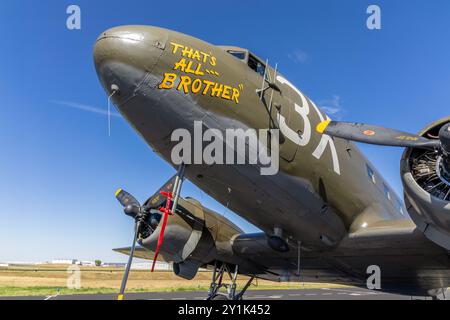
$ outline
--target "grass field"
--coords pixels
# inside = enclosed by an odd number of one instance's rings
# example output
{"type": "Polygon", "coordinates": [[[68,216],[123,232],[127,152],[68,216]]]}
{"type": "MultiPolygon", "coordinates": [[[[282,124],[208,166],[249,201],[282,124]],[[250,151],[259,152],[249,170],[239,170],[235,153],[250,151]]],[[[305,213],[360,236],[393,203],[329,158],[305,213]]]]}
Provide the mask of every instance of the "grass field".
{"type": "MultiPolygon", "coordinates": [[[[115,293],[119,291],[123,272],[123,268],[81,267],[81,289],[67,289],[67,282],[68,277],[67,266],[61,265],[40,265],[38,266],[11,266],[7,268],[0,269],[0,296],[42,296],[60,294],[74,294],[115,293]]],[[[211,272],[199,272],[195,279],[190,281],[181,279],[170,272],[158,272],[152,273],[148,270],[131,270],[127,286],[127,292],[145,292],[196,291],[206,291],[209,287],[211,280],[211,272]]],[[[326,287],[344,287],[339,285],[329,285],[309,283],[277,283],[261,280],[255,280],[251,289],[292,289],[326,287]]],[[[241,276],[237,286],[243,286],[248,278],[241,276]]]]}

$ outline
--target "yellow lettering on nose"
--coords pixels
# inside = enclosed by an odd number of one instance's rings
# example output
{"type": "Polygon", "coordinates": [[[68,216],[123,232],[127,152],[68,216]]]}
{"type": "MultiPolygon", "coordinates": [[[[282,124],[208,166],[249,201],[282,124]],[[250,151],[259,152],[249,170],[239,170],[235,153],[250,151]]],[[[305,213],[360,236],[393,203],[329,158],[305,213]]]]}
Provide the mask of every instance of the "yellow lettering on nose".
{"type": "Polygon", "coordinates": [[[182,58],[183,59],[179,59],[181,60],[175,64],[173,69],[176,70],[182,70],[180,71],[185,72],[186,66],[187,62],[186,64],[186,59],[182,58]]]}
{"type": "Polygon", "coordinates": [[[232,97],[231,100],[235,101],[238,105],[239,103],[239,99],[240,93],[238,89],[234,88],[233,91],[232,97]]]}
{"type": "Polygon", "coordinates": [[[192,82],[190,77],[188,76],[181,76],[180,79],[181,79],[179,84],[177,90],[181,91],[182,88],[185,94],[189,93],[189,86],[191,83],[192,82]]]}
{"type": "Polygon", "coordinates": [[[200,61],[201,60],[200,53],[200,52],[196,50],[193,55],[192,58],[193,59],[200,61]]]}
{"type": "Polygon", "coordinates": [[[201,76],[205,75],[203,74],[205,73],[201,71],[202,66],[201,63],[198,63],[197,67],[195,71],[195,74],[201,76]]]}
{"type": "Polygon", "coordinates": [[[224,86],[223,92],[222,94],[222,98],[227,100],[231,100],[231,90],[232,88],[228,86],[224,86]]]}
{"type": "Polygon", "coordinates": [[[203,57],[203,61],[202,59],[203,63],[204,63],[208,60],[206,59],[210,57],[210,55],[204,52],[201,52],[201,53],[203,57]]]}
{"type": "Polygon", "coordinates": [[[203,95],[207,95],[212,85],[214,85],[214,82],[206,80],[204,80],[205,87],[202,93],[203,95]]]}
{"type": "Polygon", "coordinates": [[[192,58],[193,53],[194,55],[194,51],[193,49],[188,47],[184,47],[183,51],[182,52],[182,56],[190,58],[192,58]]]}
{"type": "Polygon", "coordinates": [[[185,70],[186,74],[187,73],[195,74],[195,70],[192,69],[193,61],[189,61],[185,70]]]}
{"type": "Polygon", "coordinates": [[[201,67],[202,67],[200,63],[198,63],[195,70],[194,71],[193,66],[194,62],[193,61],[189,61],[185,67],[186,68],[182,71],[184,72],[202,76],[205,74],[201,71],[201,67]]]}
{"type": "Polygon", "coordinates": [[[192,88],[191,88],[193,93],[195,94],[199,93],[201,89],[203,84],[201,80],[199,79],[195,79],[192,83],[192,88]]]}
{"type": "Polygon", "coordinates": [[[173,73],[165,73],[164,76],[164,78],[162,82],[159,86],[159,89],[169,89],[173,88],[175,80],[177,79],[177,75],[173,73]]]}
{"type": "Polygon", "coordinates": [[[213,90],[212,88],[211,96],[220,97],[222,93],[223,89],[223,85],[218,83],[217,82],[214,86],[213,90]]]}
{"type": "Polygon", "coordinates": [[[172,53],[175,54],[177,53],[178,49],[183,48],[184,48],[184,46],[173,42],[171,42],[171,44],[173,47],[172,53]]]}

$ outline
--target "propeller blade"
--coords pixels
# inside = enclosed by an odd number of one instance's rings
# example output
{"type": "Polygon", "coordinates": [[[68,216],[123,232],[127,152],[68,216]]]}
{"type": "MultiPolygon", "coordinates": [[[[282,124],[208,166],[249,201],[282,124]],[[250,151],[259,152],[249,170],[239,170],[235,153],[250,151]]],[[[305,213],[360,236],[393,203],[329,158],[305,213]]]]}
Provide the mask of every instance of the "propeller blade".
{"type": "Polygon", "coordinates": [[[139,223],[135,223],[135,231],[131,248],[128,261],[126,267],[122,280],[121,285],[120,292],[118,296],[117,300],[123,300],[124,293],[125,291],[128,278],[133,258],[135,249],[135,245],[137,240],[139,229],[139,223]]]}
{"type": "Polygon", "coordinates": [[[176,173],[172,178],[171,178],[156,192],[145,202],[144,206],[148,209],[158,208],[166,201],[165,197],[162,196],[162,192],[167,193],[172,192],[173,190],[177,175],[176,173]]]}
{"type": "Polygon", "coordinates": [[[132,206],[140,207],[140,203],[129,193],[125,191],[122,189],[118,189],[115,194],[116,197],[123,207],[132,206]]]}
{"type": "Polygon", "coordinates": [[[170,209],[172,197],[172,194],[169,192],[161,192],[161,195],[167,197],[166,207],[165,208],[161,208],[160,210],[163,214],[162,222],[160,231],[158,239],[157,246],[155,253],[154,259],[153,260],[151,272],[154,272],[155,265],[162,245],[164,238],[165,231],[167,223],[168,217],[171,213],[171,209],[170,209]]]}
{"type": "Polygon", "coordinates": [[[439,148],[440,144],[439,140],[430,140],[420,136],[397,130],[377,126],[358,123],[342,122],[328,120],[320,123],[319,124],[316,129],[319,133],[328,135],[334,137],[341,138],[357,142],[377,145],[401,147],[408,147],[430,149],[439,148]]]}

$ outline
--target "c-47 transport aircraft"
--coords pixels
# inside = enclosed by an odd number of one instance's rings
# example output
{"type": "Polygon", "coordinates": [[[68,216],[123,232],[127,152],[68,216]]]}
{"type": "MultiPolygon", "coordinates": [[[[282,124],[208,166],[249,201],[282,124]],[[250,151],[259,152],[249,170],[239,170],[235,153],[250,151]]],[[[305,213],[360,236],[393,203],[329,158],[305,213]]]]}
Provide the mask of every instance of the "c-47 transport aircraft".
{"type": "MultiPolygon", "coordinates": [[[[171,262],[176,276],[193,280],[200,267],[214,270],[208,299],[240,299],[254,278],[282,281],[309,281],[366,286],[371,276],[380,278],[378,289],[388,292],[445,298],[449,287],[450,271],[450,117],[434,122],[417,135],[370,125],[331,121],[316,105],[274,68],[246,49],[212,45],[190,36],[161,28],[146,26],[124,26],[111,29],[101,34],[95,45],[94,58],[98,75],[107,94],[124,117],[156,153],[177,169],[177,174],[142,205],[130,194],[120,189],[115,193],[126,213],[136,220],[135,236],[132,247],[115,249],[130,256],[118,299],[122,299],[132,257],[171,262]],[[243,135],[250,131],[266,130],[267,135],[256,138],[272,161],[272,167],[257,161],[199,162],[197,148],[211,148],[211,144],[226,146],[229,140],[224,138],[230,129],[243,135]],[[406,148],[401,163],[401,176],[404,188],[404,202],[397,197],[383,178],[352,141],[406,148]],[[180,190],[185,177],[219,202],[259,228],[261,233],[247,234],[222,216],[204,207],[196,199],[180,197],[180,190]],[[182,153],[182,162],[174,163],[173,154],[185,132],[197,135],[208,130],[215,133],[202,141],[192,143],[194,162],[185,161],[189,155],[182,153]],[[250,275],[249,283],[238,292],[235,281],[239,275],[250,275]]],[[[236,150],[231,155],[241,160],[248,160],[250,152],[236,150]]],[[[248,135],[243,150],[250,149],[252,136],[248,135]]]]}

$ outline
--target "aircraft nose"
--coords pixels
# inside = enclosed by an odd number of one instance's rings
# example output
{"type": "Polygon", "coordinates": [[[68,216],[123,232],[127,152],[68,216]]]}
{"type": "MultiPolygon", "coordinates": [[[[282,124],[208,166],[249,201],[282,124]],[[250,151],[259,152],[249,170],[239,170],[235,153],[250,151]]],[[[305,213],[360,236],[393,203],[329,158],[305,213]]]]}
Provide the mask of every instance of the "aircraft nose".
{"type": "Polygon", "coordinates": [[[94,62],[98,76],[104,88],[109,95],[112,91],[112,86],[119,88],[119,94],[113,98],[116,105],[118,106],[129,98],[145,77],[154,68],[166,45],[167,35],[160,29],[147,26],[124,26],[110,29],[102,33],[97,40],[94,47],[94,62]]]}

